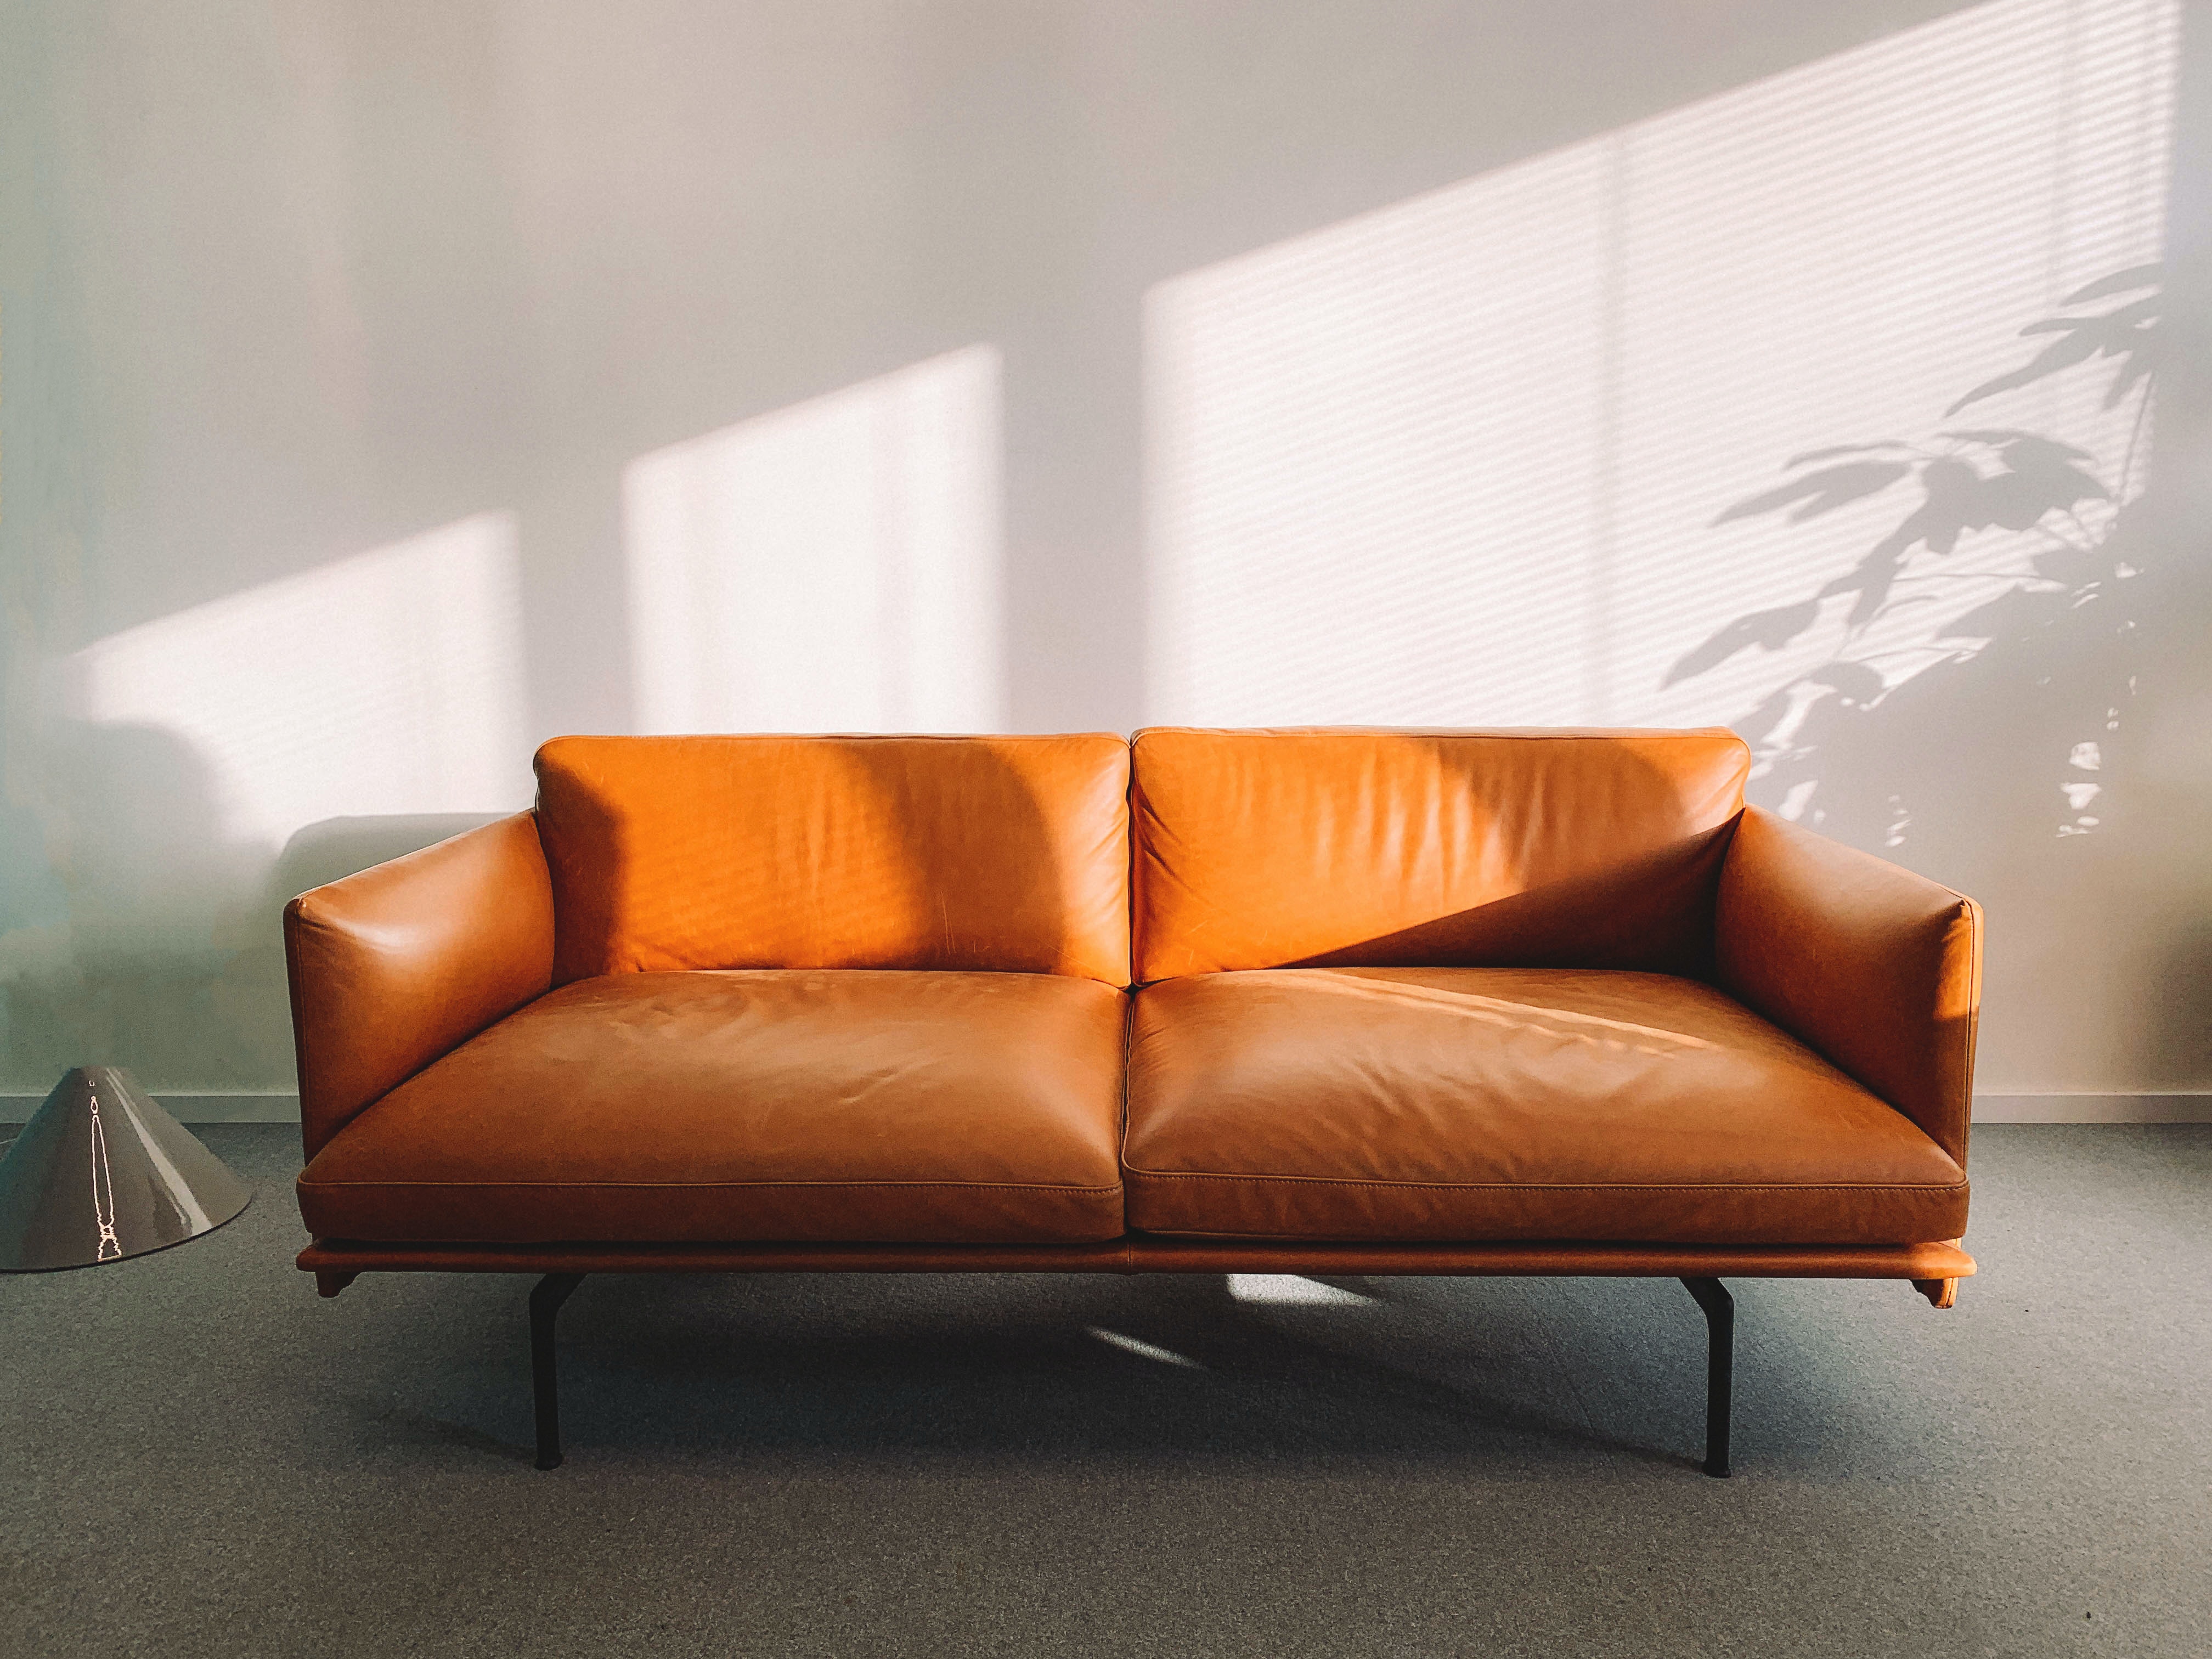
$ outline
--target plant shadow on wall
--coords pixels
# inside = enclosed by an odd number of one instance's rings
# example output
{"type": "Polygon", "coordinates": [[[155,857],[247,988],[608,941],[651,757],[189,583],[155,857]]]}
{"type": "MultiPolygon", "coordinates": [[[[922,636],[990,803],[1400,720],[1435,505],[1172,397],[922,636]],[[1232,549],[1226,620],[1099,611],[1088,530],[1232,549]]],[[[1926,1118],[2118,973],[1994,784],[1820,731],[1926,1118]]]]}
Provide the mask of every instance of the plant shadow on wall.
{"type": "Polygon", "coordinates": [[[2028,324],[2022,335],[2049,339],[2026,363],[1971,388],[1943,417],[2026,389],[2082,392],[2075,377],[2107,374],[2100,402],[2109,411],[2134,401],[2124,450],[2107,461],[2032,429],[1948,426],[1917,441],[1887,440],[1824,447],[1790,459],[1786,482],[1728,507],[1715,526],[1772,515],[1792,526],[1863,502],[1899,501],[1903,514],[1856,565],[1796,603],[1735,617],[1672,665],[1665,684],[1693,679],[1747,649],[1776,653],[1827,638],[1826,659],[1788,678],[1735,724],[1754,748],[1752,797],[1760,804],[1863,848],[1915,847],[1915,863],[1938,870],[1954,867],[1996,830],[2028,830],[2039,839],[2090,834],[2111,821],[2102,779],[2136,683],[2135,640],[2148,582],[2130,554],[2127,505],[2136,495],[2158,371],[2160,267],[2143,264],[2117,272],[2067,295],[2063,313],[2028,324]]]}

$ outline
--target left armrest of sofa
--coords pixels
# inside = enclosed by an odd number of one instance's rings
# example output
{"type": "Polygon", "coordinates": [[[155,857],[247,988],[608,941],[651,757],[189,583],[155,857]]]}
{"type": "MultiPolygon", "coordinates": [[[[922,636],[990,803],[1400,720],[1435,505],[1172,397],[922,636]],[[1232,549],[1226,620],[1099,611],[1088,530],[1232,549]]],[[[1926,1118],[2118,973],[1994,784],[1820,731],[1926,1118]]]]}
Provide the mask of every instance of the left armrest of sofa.
{"type": "Polygon", "coordinates": [[[1799,827],[1756,806],[1743,811],[1722,870],[1716,915],[1716,966],[1721,988],[1814,1049],[1912,1120],[1964,1168],[1980,991],[1982,916],[1975,902],[1931,880],[1799,827]]]}
{"type": "Polygon", "coordinates": [[[533,814],[527,811],[307,892],[291,901],[284,914],[285,942],[301,1091],[303,1141],[309,1158],[360,1110],[480,1030],[551,988],[555,919],[548,872],[533,814]]]}

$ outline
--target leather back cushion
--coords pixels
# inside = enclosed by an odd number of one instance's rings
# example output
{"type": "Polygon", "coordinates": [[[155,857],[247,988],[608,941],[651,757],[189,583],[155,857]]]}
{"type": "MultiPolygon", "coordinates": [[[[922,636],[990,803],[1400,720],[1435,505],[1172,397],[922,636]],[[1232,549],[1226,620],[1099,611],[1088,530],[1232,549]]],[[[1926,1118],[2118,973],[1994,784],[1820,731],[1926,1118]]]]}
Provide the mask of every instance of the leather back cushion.
{"type": "Polygon", "coordinates": [[[1133,832],[1135,836],[1135,973],[1141,981],[1214,971],[1297,966],[1577,966],[1699,974],[1711,965],[1714,886],[1749,768],[1747,746],[1727,730],[1583,732],[1215,731],[1164,728],[1139,732],[1133,744],[1133,832]]]}
{"type": "Polygon", "coordinates": [[[538,751],[538,823],[555,893],[555,982],[627,971],[818,967],[1048,972],[1127,984],[1127,744],[1115,734],[1051,737],[903,737],[723,736],[556,738],[538,751]]]}

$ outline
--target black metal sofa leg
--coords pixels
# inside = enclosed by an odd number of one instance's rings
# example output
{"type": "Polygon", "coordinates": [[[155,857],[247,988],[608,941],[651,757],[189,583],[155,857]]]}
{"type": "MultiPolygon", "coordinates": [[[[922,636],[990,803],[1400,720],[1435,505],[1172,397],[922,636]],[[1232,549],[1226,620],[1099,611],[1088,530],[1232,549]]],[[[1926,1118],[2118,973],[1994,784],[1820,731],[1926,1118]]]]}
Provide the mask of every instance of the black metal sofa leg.
{"type": "Polygon", "coordinates": [[[1729,1455],[1734,1320],[1734,1300],[1717,1278],[1686,1276],[1680,1280],[1703,1310],[1709,1328],[1709,1347],[1706,1456],[1703,1469],[1710,1476],[1725,1478],[1730,1474],[1729,1455]]]}
{"type": "Polygon", "coordinates": [[[583,1273],[554,1273],[547,1274],[532,1291],[529,1301],[537,1448],[535,1468],[547,1471],[559,1467],[563,1460],[560,1437],[556,1345],[556,1322],[560,1308],[582,1281],[583,1273]]]}

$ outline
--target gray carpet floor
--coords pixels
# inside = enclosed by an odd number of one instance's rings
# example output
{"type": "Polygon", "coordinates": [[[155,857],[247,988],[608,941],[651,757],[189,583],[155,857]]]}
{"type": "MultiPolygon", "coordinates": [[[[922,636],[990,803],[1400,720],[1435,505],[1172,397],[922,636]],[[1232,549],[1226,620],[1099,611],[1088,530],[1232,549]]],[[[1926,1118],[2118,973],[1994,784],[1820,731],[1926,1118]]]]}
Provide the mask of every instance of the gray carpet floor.
{"type": "Polygon", "coordinates": [[[294,1133],[238,1125],[200,1131],[259,1192],[238,1222],[179,1249],[95,1270],[0,1279],[0,1653],[20,1656],[1310,1655],[2203,1656],[2212,1646],[2212,1126],[1984,1128],[1974,1144],[1976,1279],[1942,1313],[1900,1285],[1740,1281],[1736,1479],[1699,1475],[1703,1331],[1696,1306],[1674,1281],[763,1278],[587,1279],[562,1316],[567,1467],[532,1470],[523,1279],[368,1278],[329,1303],[295,1269],[294,1133]]]}

